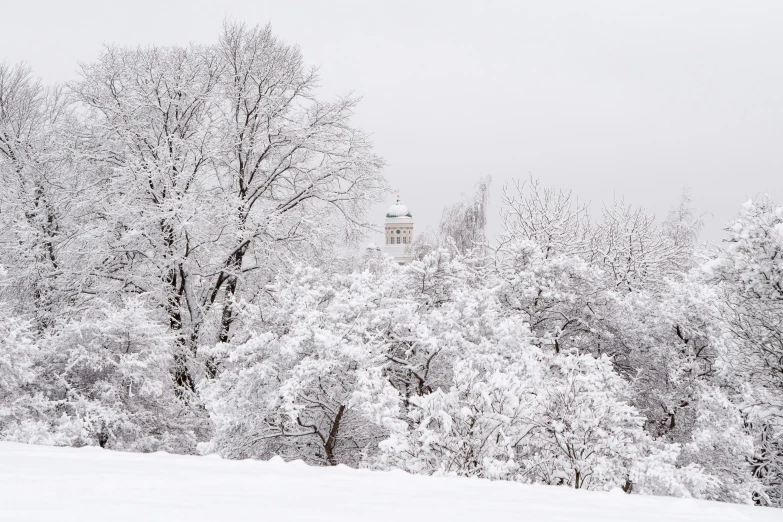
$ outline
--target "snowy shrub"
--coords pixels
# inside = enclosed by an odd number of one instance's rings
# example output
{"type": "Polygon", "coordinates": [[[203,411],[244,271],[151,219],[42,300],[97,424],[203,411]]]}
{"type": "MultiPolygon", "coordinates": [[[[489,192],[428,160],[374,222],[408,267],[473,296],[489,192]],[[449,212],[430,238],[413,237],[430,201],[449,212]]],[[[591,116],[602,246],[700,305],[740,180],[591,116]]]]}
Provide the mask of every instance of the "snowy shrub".
{"type": "Polygon", "coordinates": [[[629,471],[629,482],[633,492],[641,494],[693,498],[713,498],[719,486],[719,479],[705,472],[703,466],[693,463],[684,466],[677,463],[682,448],[677,444],[656,444],[648,454],[639,457],[633,462],[629,471]]]}
{"type": "Polygon", "coordinates": [[[35,351],[28,350],[27,357],[15,357],[28,366],[26,381],[14,390],[15,400],[18,405],[14,422],[5,422],[5,437],[10,440],[61,445],[95,445],[140,451],[166,450],[176,452],[193,452],[195,435],[189,428],[191,412],[173,396],[170,371],[172,354],[172,342],[165,329],[153,321],[140,300],[129,300],[120,308],[104,303],[102,309],[89,314],[82,320],[65,324],[55,333],[40,339],[35,351]]]}

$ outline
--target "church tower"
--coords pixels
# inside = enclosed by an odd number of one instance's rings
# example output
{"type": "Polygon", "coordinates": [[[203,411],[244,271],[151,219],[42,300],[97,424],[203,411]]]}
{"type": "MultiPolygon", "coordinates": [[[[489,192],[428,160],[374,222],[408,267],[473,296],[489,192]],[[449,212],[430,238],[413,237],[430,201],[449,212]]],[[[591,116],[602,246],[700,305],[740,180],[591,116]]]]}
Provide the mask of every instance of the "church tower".
{"type": "Polygon", "coordinates": [[[414,224],[412,215],[407,207],[402,203],[398,194],[396,204],[391,206],[386,213],[385,224],[385,237],[384,252],[392,256],[399,264],[407,264],[411,262],[413,258],[411,250],[411,245],[413,238],[413,228],[414,224]]]}

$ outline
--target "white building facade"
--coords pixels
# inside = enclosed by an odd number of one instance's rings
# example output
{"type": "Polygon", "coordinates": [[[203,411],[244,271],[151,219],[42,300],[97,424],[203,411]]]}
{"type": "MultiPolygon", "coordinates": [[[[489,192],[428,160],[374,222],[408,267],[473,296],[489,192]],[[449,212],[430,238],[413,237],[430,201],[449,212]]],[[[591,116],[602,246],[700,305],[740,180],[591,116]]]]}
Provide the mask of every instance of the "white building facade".
{"type": "Polygon", "coordinates": [[[411,213],[407,207],[402,203],[398,195],[397,203],[388,209],[385,220],[385,239],[383,251],[394,258],[394,260],[401,264],[407,264],[411,262],[413,258],[411,245],[413,240],[414,221],[411,213]]]}

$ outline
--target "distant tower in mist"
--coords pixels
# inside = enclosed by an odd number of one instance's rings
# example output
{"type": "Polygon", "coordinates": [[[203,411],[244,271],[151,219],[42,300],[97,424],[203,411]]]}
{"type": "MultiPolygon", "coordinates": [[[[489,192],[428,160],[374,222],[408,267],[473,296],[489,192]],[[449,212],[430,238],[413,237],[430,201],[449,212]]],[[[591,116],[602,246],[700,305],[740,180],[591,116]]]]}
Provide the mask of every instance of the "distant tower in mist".
{"type": "Polygon", "coordinates": [[[406,264],[411,262],[413,258],[410,247],[413,239],[413,233],[414,223],[411,212],[402,202],[398,193],[396,204],[391,206],[386,213],[385,222],[385,237],[384,252],[394,258],[394,260],[401,264],[406,264]]]}

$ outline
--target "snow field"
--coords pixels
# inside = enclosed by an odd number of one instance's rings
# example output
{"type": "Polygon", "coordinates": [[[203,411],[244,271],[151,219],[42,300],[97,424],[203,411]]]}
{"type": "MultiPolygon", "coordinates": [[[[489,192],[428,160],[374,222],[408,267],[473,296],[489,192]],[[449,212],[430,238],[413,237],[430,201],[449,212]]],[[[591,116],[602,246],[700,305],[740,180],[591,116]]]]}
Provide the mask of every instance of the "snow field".
{"type": "Polygon", "coordinates": [[[124,522],[186,521],[190,522],[297,521],[320,522],[376,522],[417,520],[458,522],[477,521],[556,521],[605,522],[615,521],[662,522],[699,522],[782,521],[782,510],[687,499],[626,495],[618,490],[607,493],[475,479],[414,476],[401,471],[377,472],[339,466],[332,468],[310,467],[299,461],[227,461],[215,456],[199,457],[160,453],[148,454],[112,452],[94,447],[76,448],[36,446],[4,442],[0,444],[0,522],[124,522]]]}

